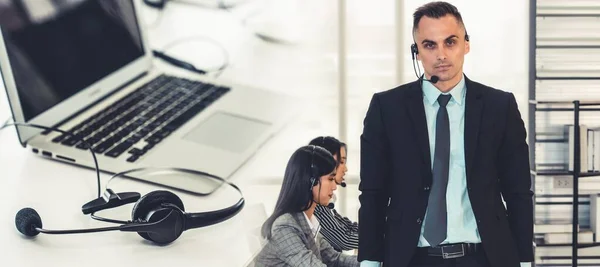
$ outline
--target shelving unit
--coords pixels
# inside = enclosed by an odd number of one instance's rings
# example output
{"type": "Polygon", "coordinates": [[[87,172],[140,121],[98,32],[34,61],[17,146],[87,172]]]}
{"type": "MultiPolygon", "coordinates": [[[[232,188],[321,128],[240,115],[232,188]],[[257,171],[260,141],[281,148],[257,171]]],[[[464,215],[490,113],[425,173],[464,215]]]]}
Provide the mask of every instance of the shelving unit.
{"type": "MultiPolygon", "coordinates": [[[[579,223],[579,179],[587,177],[600,177],[600,172],[582,172],[580,168],[581,166],[581,155],[580,151],[581,147],[580,136],[580,112],[600,110],[600,109],[582,109],[581,106],[596,106],[600,107],[600,102],[590,102],[582,103],[579,99],[571,102],[545,101],[530,101],[530,105],[534,106],[535,111],[551,112],[556,111],[560,112],[569,111],[573,111],[574,127],[574,167],[573,171],[539,171],[541,172],[532,171],[532,175],[534,176],[571,176],[573,179],[572,207],[573,211],[572,216],[572,243],[552,244],[536,244],[540,247],[545,246],[553,246],[558,247],[563,246],[572,246],[572,266],[576,267],[578,258],[578,249],[600,246],[600,242],[588,243],[578,243],[579,223]],[[547,107],[543,108],[539,108],[539,106],[546,106],[559,105],[561,104],[572,104],[573,108],[566,108],[562,107],[558,108],[547,107]]],[[[535,156],[534,161],[535,164],[535,156]]]]}
{"type": "MultiPolygon", "coordinates": [[[[581,172],[580,135],[581,113],[589,114],[595,111],[600,111],[600,101],[587,101],[588,98],[600,99],[600,1],[592,0],[530,0],[530,14],[529,113],[528,140],[530,151],[530,158],[533,189],[534,191],[536,177],[544,176],[555,177],[573,177],[572,223],[572,242],[559,244],[535,244],[539,247],[571,247],[571,266],[578,266],[578,259],[598,259],[593,257],[578,257],[578,249],[600,246],[600,242],[590,243],[578,243],[579,217],[579,179],[600,176],[600,172],[581,172]],[[554,114],[559,113],[562,119],[572,112],[571,121],[566,124],[575,124],[574,131],[573,171],[552,170],[552,171],[537,170],[536,152],[538,148],[537,143],[568,143],[568,138],[556,137],[539,140],[536,134],[538,123],[542,124],[551,117],[550,113],[554,114]]],[[[564,260],[570,258],[562,256],[551,257],[564,260]]],[[[595,240],[600,240],[598,234],[595,240]]],[[[596,265],[600,265],[599,258],[596,265]]]]}

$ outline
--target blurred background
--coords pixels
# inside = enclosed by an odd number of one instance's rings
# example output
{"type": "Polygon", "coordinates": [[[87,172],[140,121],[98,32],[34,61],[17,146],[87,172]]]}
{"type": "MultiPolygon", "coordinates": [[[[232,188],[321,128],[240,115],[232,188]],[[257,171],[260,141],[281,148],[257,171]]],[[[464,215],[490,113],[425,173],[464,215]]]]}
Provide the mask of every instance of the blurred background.
{"type": "MultiPolygon", "coordinates": [[[[357,219],[360,137],[364,117],[372,94],[416,80],[409,51],[411,42],[412,14],[417,7],[428,2],[415,0],[406,1],[384,0],[367,1],[277,0],[169,0],[162,9],[141,3],[143,18],[150,42],[154,49],[166,51],[169,55],[190,62],[200,69],[216,69],[227,59],[229,64],[216,79],[227,83],[240,84],[279,92],[298,97],[307,105],[301,114],[253,156],[236,175],[236,183],[250,183],[253,188],[244,190],[248,199],[259,198],[268,213],[273,209],[287,161],[295,149],[308,143],[312,138],[323,135],[335,136],[348,144],[348,187],[338,191],[338,209],[352,219],[357,219]],[[345,25],[340,25],[340,11],[344,17],[345,25]],[[339,52],[344,52],[342,65],[339,52]],[[340,34],[340,26],[345,28],[340,34]]],[[[521,0],[489,1],[462,1],[450,1],[457,6],[462,15],[471,38],[471,52],[466,56],[464,72],[473,80],[514,93],[517,98],[524,120],[527,120],[529,45],[529,2],[521,0]]],[[[11,12],[26,12],[31,20],[44,20],[51,16],[54,5],[75,5],[81,0],[24,0],[6,10],[0,16],[9,16],[11,12]]],[[[5,120],[10,114],[4,89],[0,94],[0,119],[5,120]]],[[[0,5],[9,5],[10,0],[1,0],[0,5]]]]}
{"type": "MultiPolygon", "coordinates": [[[[245,195],[249,202],[261,205],[268,216],[273,210],[286,164],[293,151],[318,136],[328,135],[336,137],[348,144],[348,159],[347,188],[338,188],[336,207],[340,213],[356,221],[359,206],[358,197],[360,136],[367,107],[373,94],[416,80],[409,48],[412,41],[412,12],[427,1],[421,0],[168,0],[161,9],[140,2],[144,21],[152,47],[193,64],[200,69],[217,69],[226,63],[224,71],[207,74],[222,83],[237,84],[275,91],[296,97],[305,104],[304,111],[261,148],[235,175],[232,181],[243,185],[245,195]]],[[[559,154],[564,157],[564,152],[548,154],[536,142],[535,131],[541,131],[547,127],[572,123],[572,113],[555,117],[537,112],[532,100],[557,100],[600,99],[599,70],[600,54],[600,0],[515,0],[489,1],[447,0],[459,9],[469,34],[471,49],[465,60],[464,72],[470,79],[514,94],[527,129],[532,153],[533,170],[539,165],[537,159],[547,159],[559,154]]],[[[21,0],[19,5],[9,5],[10,0],[0,0],[0,6],[12,6],[1,10],[0,19],[14,12],[26,12],[32,20],[43,19],[52,14],[53,4],[76,4],[80,0],[21,0]]],[[[4,90],[0,90],[0,121],[9,118],[10,112],[4,90]]],[[[586,115],[585,120],[591,124],[600,122],[598,115],[586,115]]]]}

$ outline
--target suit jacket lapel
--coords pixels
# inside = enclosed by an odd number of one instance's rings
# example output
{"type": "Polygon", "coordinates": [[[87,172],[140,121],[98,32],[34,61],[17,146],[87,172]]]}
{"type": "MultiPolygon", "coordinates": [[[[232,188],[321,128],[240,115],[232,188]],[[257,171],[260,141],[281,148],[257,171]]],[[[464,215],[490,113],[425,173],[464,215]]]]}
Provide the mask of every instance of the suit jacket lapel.
{"type": "Polygon", "coordinates": [[[418,146],[420,147],[423,160],[428,165],[426,166],[431,166],[431,160],[430,149],[426,116],[423,101],[423,94],[420,82],[416,82],[408,89],[407,96],[407,105],[410,116],[412,123],[413,128],[417,137],[418,146]]]}
{"type": "Polygon", "coordinates": [[[482,113],[483,102],[481,89],[479,85],[471,81],[465,75],[465,81],[467,89],[466,94],[465,119],[464,134],[466,169],[466,174],[468,181],[470,176],[470,171],[472,168],[477,145],[482,113]]]}
{"type": "Polygon", "coordinates": [[[321,260],[321,256],[319,248],[315,242],[315,238],[313,235],[310,227],[304,216],[303,212],[299,212],[297,213],[293,213],[294,217],[298,223],[304,233],[308,243],[307,245],[319,260],[321,260]]]}

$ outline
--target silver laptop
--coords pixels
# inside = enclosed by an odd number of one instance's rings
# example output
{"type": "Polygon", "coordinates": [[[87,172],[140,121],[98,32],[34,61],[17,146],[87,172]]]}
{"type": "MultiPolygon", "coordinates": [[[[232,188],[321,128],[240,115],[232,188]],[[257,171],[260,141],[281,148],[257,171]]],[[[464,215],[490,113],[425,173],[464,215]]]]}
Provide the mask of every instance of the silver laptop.
{"type": "MultiPolygon", "coordinates": [[[[246,162],[249,158],[293,116],[295,100],[266,91],[211,82],[200,75],[191,74],[184,77],[166,73],[153,66],[153,59],[140,16],[136,10],[141,4],[136,0],[74,0],[70,1],[44,1],[46,5],[65,2],[64,6],[53,6],[40,17],[32,16],[26,5],[12,3],[1,6],[0,68],[13,116],[15,121],[51,126],[74,133],[79,138],[23,127],[17,129],[21,144],[43,157],[87,167],[94,167],[87,143],[97,152],[100,169],[105,172],[116,173],[135,168],[150,167],[173,167],[194,169],[228,178],[246,162]]],[[[136,177],[142,179],[193,192],[206,193],[202,183],[188,177],[164,177],[156,178],[136,177]]],[[[31,5],[42,4],[37,0],[31,5]]]]}

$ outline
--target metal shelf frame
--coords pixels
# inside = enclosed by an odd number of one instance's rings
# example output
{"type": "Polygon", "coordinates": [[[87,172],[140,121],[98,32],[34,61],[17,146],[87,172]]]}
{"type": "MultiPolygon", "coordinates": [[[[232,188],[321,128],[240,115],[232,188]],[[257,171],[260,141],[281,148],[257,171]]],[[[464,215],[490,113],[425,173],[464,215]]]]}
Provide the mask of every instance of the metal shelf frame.
{"type": "MultiPolygon", "coordinates": [[[[540,247],[565,247],[570,246],[572,250],[571,260],[574,267],[578,266],[578,259],[585,259],[589,257],[578,257],[578,249],[600,246],[600,242],[590,243],[578,243],[579,217],[579,178],[600,176],[600,172],[581,172],[580,165],[581,159],[580,148],[580,112],[600,111],[600,101],[585,101],[581,100],[567,101],[540,101],[536,99],[536,81],[545,80],[579,80],[600,81],[600,77],[567,77],[537,76],[536,55],[538,50],[545,49],[600,49],[600,45],[573,44],[569,45],[537,45],[537,30],[538,18],[550,17],[579,18],[600,18],[600,12],[596,12],[596,7],[592,10],[574,12],[570,14],[565,12],[555,13],[548,11],[537,11],[545,8],[537,6],[538,0],[530,0],[530,15],[529,20],[530,24],[529,55],[529,124],[528,138],[530,157],[532,187],[535,192],[535,177],[540,176],[568,176],[573,177],[572,210],[572,242],[560,244],[536,244],[540,247]],[[569,142],[563,138],[553,138],[539,141],[536,136],[536,118],[538,112],[572,112],[574,123],[574,171],[536,171],[535,142],[545,143],[556,142],[569,142]]],[[[565,6],[564,10],[569,10],[569,6],[565,6]]],[[[548,264],[540,264],[541,267],[548,264]]]]}

